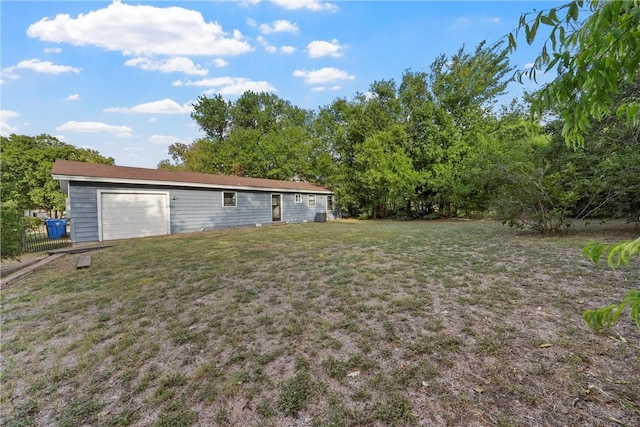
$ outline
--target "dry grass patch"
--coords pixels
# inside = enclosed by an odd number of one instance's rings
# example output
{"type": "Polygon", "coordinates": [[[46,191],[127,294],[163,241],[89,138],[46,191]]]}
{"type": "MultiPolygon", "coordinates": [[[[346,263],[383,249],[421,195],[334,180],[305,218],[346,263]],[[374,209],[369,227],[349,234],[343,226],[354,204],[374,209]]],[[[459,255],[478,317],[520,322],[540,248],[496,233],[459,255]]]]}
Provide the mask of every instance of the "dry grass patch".
{"type": "Polygon", "coordinates": [[[74,270],[75,256],[66,256],[2,291],[2,425],[94,425],[98,426],[197,425],[333,426],[346,425],[640,425],[640,332],[626,321],[604,334],[588,331],[580,316],[583,309],[616,301],[640,282],[639,266],[613,271],[594,265],[581,256],[581,246],[591,239],[611,241],[633,237],[638,231],[628,225],[616,223],[579,227],[557,239],[517,233],[490,222],[342,222],[198,233],[127,241],[94,253],[91,269],[74,270]]]}

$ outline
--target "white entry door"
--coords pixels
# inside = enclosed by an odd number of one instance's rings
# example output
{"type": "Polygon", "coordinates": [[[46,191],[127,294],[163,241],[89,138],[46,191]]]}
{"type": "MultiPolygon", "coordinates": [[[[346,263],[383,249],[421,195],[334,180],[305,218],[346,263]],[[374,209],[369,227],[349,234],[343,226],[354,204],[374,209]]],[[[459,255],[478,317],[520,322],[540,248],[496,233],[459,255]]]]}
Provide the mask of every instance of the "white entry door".
{"type": "Polygon", "coordinates": [[[169,199],[168,193],[164,192],[143,193],[139,192],[99,192],[98,197],[100,202],[99,207],[100,240],[112,240],[170,234],[169,199]]]}

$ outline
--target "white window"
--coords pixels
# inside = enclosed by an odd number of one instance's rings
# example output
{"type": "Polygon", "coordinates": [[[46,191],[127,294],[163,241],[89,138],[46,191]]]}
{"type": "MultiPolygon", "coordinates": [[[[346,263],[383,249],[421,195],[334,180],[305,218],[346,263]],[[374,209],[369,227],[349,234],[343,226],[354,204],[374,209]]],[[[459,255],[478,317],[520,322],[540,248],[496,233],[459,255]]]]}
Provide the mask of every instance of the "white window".
{"type": "Polygon", "coordinates": [[[236,207],[237,205],[237,192],[223,192],[223,206],[228,207],[236,207]]]}
{"type": "Polygon", "coordinates": [[[302,194],[295,194],[295,203],[302,203],[302,194]]]}
{"type": "Polygon", "coordinates": [[[316,204],[315,194],[309,194],[308,197],[308,205],[310,205],[311,206],[316,204]]]}

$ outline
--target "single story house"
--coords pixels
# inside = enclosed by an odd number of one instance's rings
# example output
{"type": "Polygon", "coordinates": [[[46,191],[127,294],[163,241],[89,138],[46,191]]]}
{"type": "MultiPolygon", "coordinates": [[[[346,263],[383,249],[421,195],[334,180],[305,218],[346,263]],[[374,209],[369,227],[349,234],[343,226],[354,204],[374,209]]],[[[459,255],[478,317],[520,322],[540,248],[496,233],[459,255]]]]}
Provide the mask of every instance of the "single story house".
{"type": "Polygon", "coordinates": [[[63,193],[67,195],[66,214],[71,223],[71,240],[78,243],[150,236],[226,228],[331,220],[337,216],[332,190],[309,183],[206,174],[178,171],[117,166],[62,160],[56,160],[52,170],[52,177],[60,182],[63,193]]]}

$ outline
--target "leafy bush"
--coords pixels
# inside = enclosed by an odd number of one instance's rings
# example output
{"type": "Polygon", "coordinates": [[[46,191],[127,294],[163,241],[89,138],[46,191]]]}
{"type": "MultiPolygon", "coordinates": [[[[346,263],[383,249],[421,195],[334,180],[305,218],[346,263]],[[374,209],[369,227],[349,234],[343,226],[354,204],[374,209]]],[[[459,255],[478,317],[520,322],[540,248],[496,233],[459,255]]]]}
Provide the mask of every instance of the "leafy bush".
{"type": "Polygon", "coordinates": [[[43,225],[43,221],[41,218],[35,217],[23,217],[23,221],[24,227],[27,230],[34,230],[43,225]]]}
{"type": "Polygon", "coordinates": [[[503,177],[506,183],[496,200],[496,213],[498,218],[503,224],[522,229],[530,229],[536,232],[544,234],[556,233],[570,227],[571,223],[569,216],[578,196],[567,183],[567,171],[553,173],[549,173],[547,168],[524,163],[511,165],[505,168],[503,177]]]}
{"type": "Polygon", "coordinates": [[[1,210],[1,239],[0,250],[2,259],[14,259],[18,257],[21,251],[21,245],[22,227],[23,225],[21,213],[16,203],[12,201],[2,202],[0,210],[1,210]]]}

